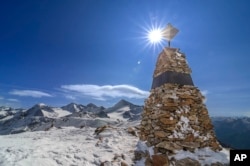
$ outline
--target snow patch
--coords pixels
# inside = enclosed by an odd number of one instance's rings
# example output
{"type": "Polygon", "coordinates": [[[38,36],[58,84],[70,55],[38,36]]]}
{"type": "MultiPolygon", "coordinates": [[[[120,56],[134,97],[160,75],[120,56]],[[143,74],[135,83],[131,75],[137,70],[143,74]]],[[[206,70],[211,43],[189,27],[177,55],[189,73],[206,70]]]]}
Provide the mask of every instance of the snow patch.
{"type": "Polygon", "coordinates": [[[186,117],[182,116],[181,115],[180,120],[176,125],[177,126],[179,126],[178,132],[176,129],[174,130],[172,135],[169,136],[169,138],[179,138],[184,139],[185,135],[185,134],[190,133],[191,133],[195,136],[193,137],[197,137],[199,136],[199,132],[194,130],[190,125],[189,123],[189,119],[186,117]]]}
{"type": "MultiPolygon", "coordinates": [[[[140,151],[145,153],[146,154],[148,153],[151,159],[152,154],[153,156],[154,154],[154,146],[149,147],[146,145],[146,141],[141,141],[140,139],[137,143],[135,151],[140,151]]],[[[145,166],[145,162],[146,158],[144,157],[143,156],[140,160],[136,161],[135,166],[145,166]]]]}
{"type": "Polygon", "coordinates": [[[123,121],[127,121],[127,119],[123,117],[123,115],[125,112],[130,110],[130,107],[129,106],[125,106],[121,108],[120,108],[116,111],[109,113],[108,114],[109,117],[113,119],[117,119],[123,121]]]}
{"type": "Polygon", "coordinates": [[[138,141],[138,142],[136,146],[136,151],[141,151],[145,153],[147,152],[148,148],[146,144],[146,141],[138,141]]]}
{"type": "Polygon", "coordinates": [[[58,118],[66,116],[72,114],[71,112],[64,110],[60,108],[52,108],[53,112],[48,111],[45,109],[41,109],[42,112],[45,117],[52,118],[58,118]]]}
{"type": "Polygon", "coordinates": [[[149,153],[150,157],[153,155],[154,155],[154,146],[149,147],[146,145],[146,141],[140,141],[142,140],[138,141],[137,145],[136,146],[136,150],[134,151],[141,151],[145,153],[149,153]]]}
{"type": "MultiPolygon", "coordinates": [[[[186,158],[190,158],[198,161],[202,164],[200,165],[210,165],[213,163],[219,162],[221,163],[228,164],[229,162],[229,150],[223,148],[223,150],[216,152],[207,147],[206,148],[196,149],[194,153],[193,153],[189,151],[184,151],[182,150],[177,152],[173,157],[178,160],[180,160],[186,158]]],[[[172,157],[171,155],[170,158],[172,157]]]]}

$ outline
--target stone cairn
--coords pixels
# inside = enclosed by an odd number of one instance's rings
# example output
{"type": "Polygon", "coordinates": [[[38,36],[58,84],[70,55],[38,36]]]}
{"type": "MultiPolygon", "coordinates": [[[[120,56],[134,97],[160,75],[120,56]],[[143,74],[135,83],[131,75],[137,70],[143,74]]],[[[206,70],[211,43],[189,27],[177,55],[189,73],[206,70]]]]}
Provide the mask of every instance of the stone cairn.
{"type": "MultiPolygon", "coordinates": [[[[198,88],[194,86],[191,76],[191,70],[188,65],[184,54],[179,51],[179,49],[166,47],[159,55],[153,77],[152,89],[148,98],[145,102],[144,110],[142,114],[142,119],[140,127],[140,140],[145,141],[148,147],[154,146],[154,154],[161,154],[164,156],[172,155],[177,150],[187,150],[193,152],[197,148],[202,148],[209,147],[214,151],[218,151],[222,149],[216,138],[211,121],[208,114],[208,111],[204,103],[205,99],[198,88]]],[[[153,156],[153,158],[157,158],[157,156],[153,156]]]]}

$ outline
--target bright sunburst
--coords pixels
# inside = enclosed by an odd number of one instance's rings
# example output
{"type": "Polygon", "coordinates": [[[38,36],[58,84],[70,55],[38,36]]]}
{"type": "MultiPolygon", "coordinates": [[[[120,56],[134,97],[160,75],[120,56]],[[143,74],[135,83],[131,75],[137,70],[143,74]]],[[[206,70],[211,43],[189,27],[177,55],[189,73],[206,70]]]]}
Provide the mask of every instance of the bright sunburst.
{"type": "Polygon", "coordinates": [[[161,51],[163,47],[164,48],[166,43],[165,41],[164,32],[165,24],[161,23],[163,21],[161,21],[157,19],[152,19],[154,20],[150,20],[150,21],[143,24],[137,24],[140,26],[141,30],[141,36],[144,46],[143,48],[151,48],[154,52],[157,51],[161,51]]]}
{"type": "Polygon", "coordinates": [[[147,46],[153,47],[154,51],[159,48],[160,48],[160,49],[164,47],[164,43],[163,28],[160,26],[154,26],[152,25],[147,28],[145,28],[146,30],[145,37],[147,41],[146,47],[147,46]]]}
{"type": "Polygon", "coordinates": [[[147,37],[150,43],[154,44],[159,43],[161,42],[163,38],[162,34],[162,30],[158,28],[159,29],[153,29],[149,31],[148,32],[148,36],[147,37]]]}

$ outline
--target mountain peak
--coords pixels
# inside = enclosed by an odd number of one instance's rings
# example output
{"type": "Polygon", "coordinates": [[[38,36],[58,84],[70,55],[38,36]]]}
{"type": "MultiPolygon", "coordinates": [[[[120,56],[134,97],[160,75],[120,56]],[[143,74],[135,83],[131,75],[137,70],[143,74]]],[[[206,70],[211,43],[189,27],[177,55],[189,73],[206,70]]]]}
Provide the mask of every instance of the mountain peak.
{"type": "Polygon", "coordinates": [[[123,99],[122,98],[119,102],[114,105],[114,107],[118,107],[129,106],[133,105],[133,104],[123,99]]]}
{"type": "Polygon", "coordinates": [[[64,110],[66,110],[70,112],[79,112],[83,110],[84,108],[84,106],[77,104],[72,102],[72,103],[69,104],[65,106],[60,107],[64,110]]]}
{"type": "Polygon", "coordinates": [[[87,104],[87,107],[91,107],[96,108],[98,106],[94,105],[96,104],[91,103],[87,104]]]}
{"type": "Polygon", "coordinates": [[[72,102],[67,105],[79,105],[73,102],[72,102]]]}
{"type": "Polygon", "coordinates": [[[131,106],[135,106],[135,105],[123,99],[122,99],[113,106],[105,110],[105,111],[110,113],[111,112],[118,111],[116,110],[120,109],[124,107],[129,107],[127,108],[131,109],[131,106]]]}
{"type": "Polygon", "coordinates": [[[43,103],[39,103],[34,106],[43,107],[47,106],[47,105],[43,103]]]}
{"type": "Polygon", "coordinates": [[[5,111],[12,110],[12,108],[10,107],[4,106],[0,106],[0,111],[5,111]]]}

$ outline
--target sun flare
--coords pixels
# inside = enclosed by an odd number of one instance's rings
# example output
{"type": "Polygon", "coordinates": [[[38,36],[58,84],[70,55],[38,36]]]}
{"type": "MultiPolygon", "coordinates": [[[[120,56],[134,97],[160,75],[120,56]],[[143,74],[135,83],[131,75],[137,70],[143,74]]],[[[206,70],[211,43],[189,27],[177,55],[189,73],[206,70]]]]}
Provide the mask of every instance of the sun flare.
{"type": "Polygon", "coordinates": [[[141,26],[143,31],[142,32],[143,36],[142,38],[144,39],[145,45],[144,47],[147,48],[145,47],[154,48],[151,50],[155,51],[158,51],[165,47],[165,41],[164,28],[163,24],[157,23],[152,23],[145,25],[141,26]]]}
{"type": "Polygon", "coordinates": [[[148,36],[147,37],[150,42],[150,43],[157,44],[155,43],[160,43],[162,41],[163,37],[162,30],[160,29],[153,29],[148,32],[148,36]]]}

